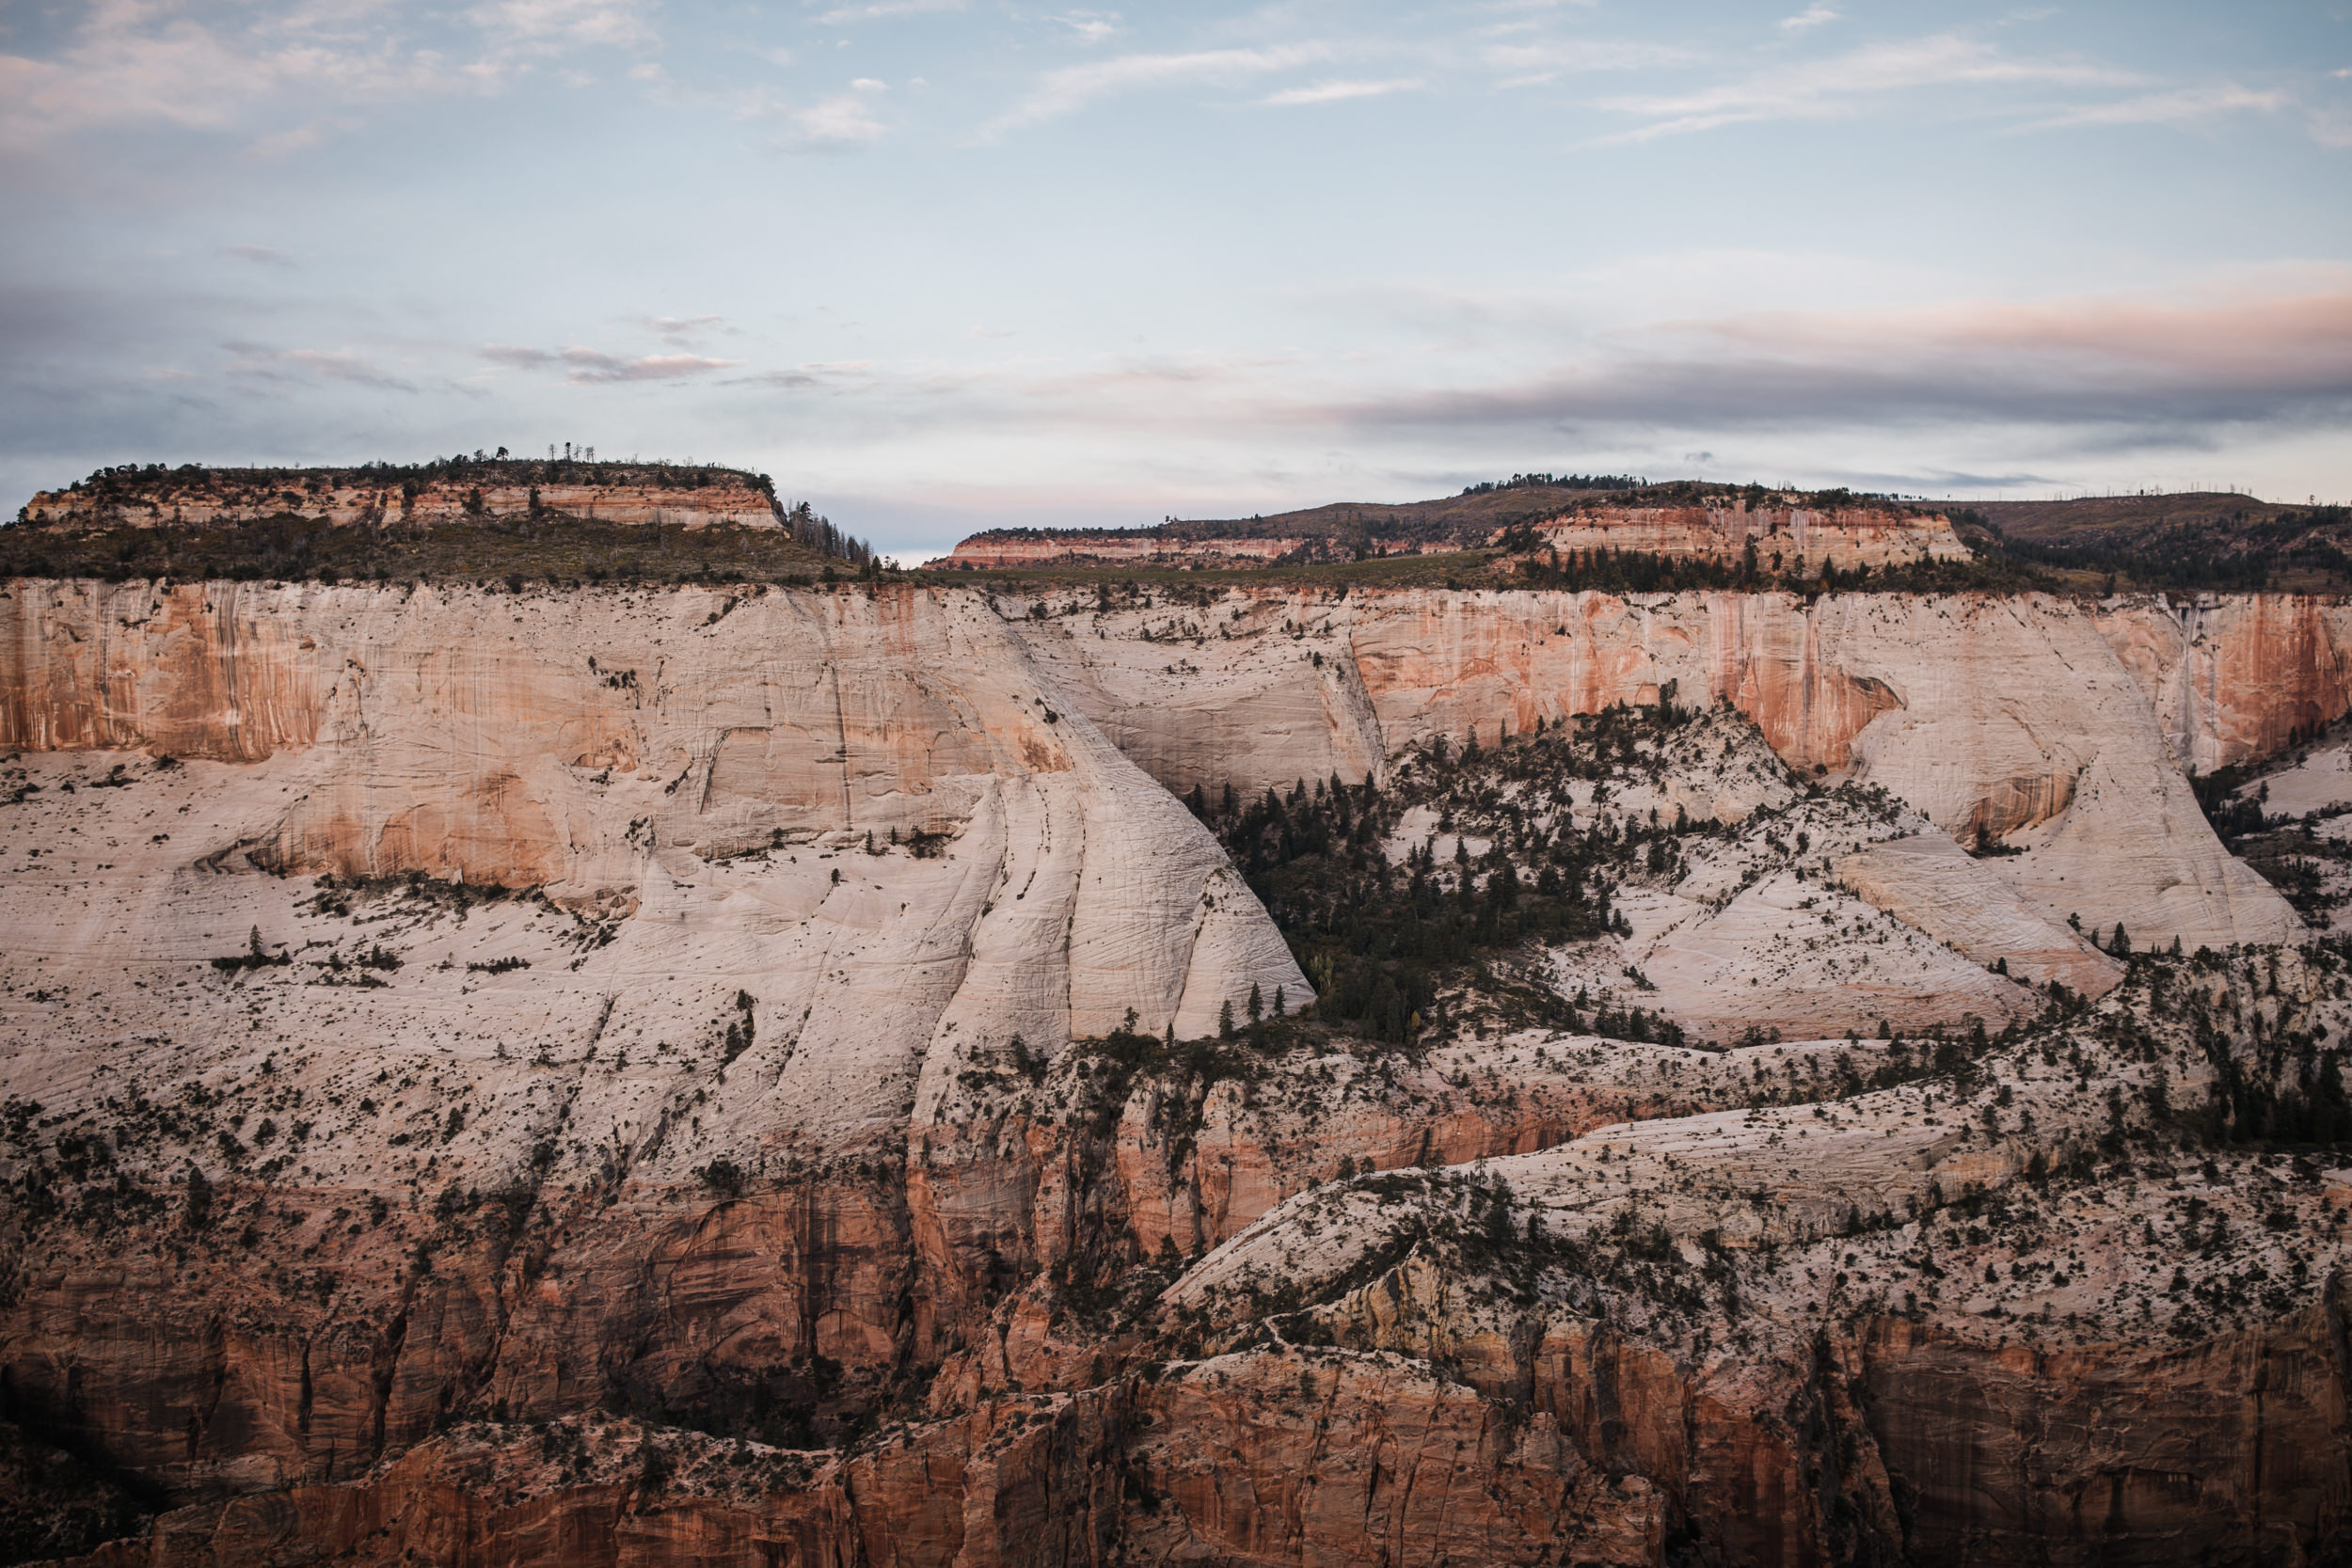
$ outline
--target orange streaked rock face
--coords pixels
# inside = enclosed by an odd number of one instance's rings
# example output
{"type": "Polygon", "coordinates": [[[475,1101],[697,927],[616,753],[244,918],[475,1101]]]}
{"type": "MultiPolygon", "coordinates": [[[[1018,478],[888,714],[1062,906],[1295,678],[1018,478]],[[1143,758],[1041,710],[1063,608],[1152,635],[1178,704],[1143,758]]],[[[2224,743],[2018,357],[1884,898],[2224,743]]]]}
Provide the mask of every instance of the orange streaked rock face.
{"type": "Polygon", "coordinates": [[[1101,613],[1073,594],[1069,613],[1010,622],[1037,657],[1104,731],[1174,791],[1232,785],[1246,797],[1305,776],[1380,777],[1399,749],[1437,737],[1517,732],[1616,704],[1727,705],[1752,720],[1784,762],[1803,775],[1881,784],[1967,847],[1997,842],[2025,852],[1986,864],[2045,914],[2200,945],[2283,940],[2302,927],[2284,902],[2213,838],[2181,768],[2201,735],[2288,733],[2287,715],[2333,702],[2321,634],[2333,611],[2299,601],[2228,602],[2228,617],[2280,627],[2276,669],[2309,655],[2320,673],[2281,683],[2211,679],[2212,704],[2164,710],[2152,699],[2148,657],[2118,656],[2119,625],[2144,626],[2148,647],[2169,646],[2175,623],[2158,602],[2111,613],[2044,596],[1737,594],[1632,594],[1518,591],[1229,592],[1205,610],[1136,606],[1101,613]],[[2295,681],[2318,682],[2316,697],[2286,696],[2295,681]]]}
{"type": "Polygon", "coordinates": [[[2153,705],[2181,768],[2197,774],[2265,758],[2352,711],[2352,607],[2306,594],[2205,595],[2176,602],[2162,596],[2105,607],[2094,616],[2102,634],[2153,705]]]}

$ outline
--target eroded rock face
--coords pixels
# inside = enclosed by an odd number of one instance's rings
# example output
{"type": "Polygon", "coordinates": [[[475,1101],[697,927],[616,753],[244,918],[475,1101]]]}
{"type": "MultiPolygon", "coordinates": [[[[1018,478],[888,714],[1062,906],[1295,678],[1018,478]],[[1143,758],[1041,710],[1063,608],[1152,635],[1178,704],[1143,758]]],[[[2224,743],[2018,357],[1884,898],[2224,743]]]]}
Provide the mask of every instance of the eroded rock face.
{"type": "Polygon", "coordinates": [[[2005,1353],[1901,1321],[1878,1322],[1860,1338],[1858,1370],[1873,1413],[1871,1425],[1886,1466],[1914,1491],[1910,1560],[1935,1565],[2038,1557],[2055,1562],[2290,1561],[2308,1543],[2336,1536],[2352,1513],[2343,1461],[2347,1421],[2342,1302],[2329,1299],[2268,1329],[2228,1335],[2184,1351],[2132,1347],[2005,1353]]]}
{"type": "Polygon", "coordinates": [[[553,596],[432,590],[26,582],[0,605],[0,642],[10,648],[0,744],[52,752],[100,746],[264,767],[258,772],[202,772],[203,840],[151,847],[110,868],[117,897],[150,900],[175,866],[363,879],[406,875],[539,889],[569,908],[628,906],[656,943],[754,942],[758,969],[847,988],[836,1002],[899,1040],[1023,1032],[1040,1050],[1110,1027],[1132,1006],[1147,1026],[1199,1033],[1252,984],[1307,986],[1209,835],[1043,687],[998,621],[967,595],[675,592],[553,596]],[[873,840],[865,860],[834,859],[873,840]]]}
{"type": "Polygon", "coordinates": [[[720,483],[675,489],[642,483],[468,484],[439,479],[404,484],[351,483],[277,488],[215,481],[178,483],[168,477],[140,485],[135,497],[115,497],[93,490],[37,493],[24,509],[27,518],[39,524],[72,528],[193,526],[244,523],[289,515],[342,526],[424,526],[474,523],[487,517],[539,515],[543,513],[606,522],[694,528],[722,525],[771,529],[782,526],[771,497],[731,473],[720,483]]]}
{"type": "Polygon", "coordinates": [[[1295,551],[1306,541],[1298,537],[1243,537],[1191,540],[1134,533],[1007,530],[986,531],[962,539],[948,555],[926,563],[928,567],[945,569],[984,569],[1076,563],[1092,564],[1210,565],[1262,564],[1295,551]]]}
{"type": "Polygon", "coordinates": [[[867,1377],[963,1335],[967,1270],[927,1279],[901,1170],[908,1138],[969,1075],[1120,1024],[1204,1036],[1256,986],[1304,1004],[1312,990],[1209,834],[1043,685],[986,608],[961,596],[674,593],[577,596],[16,583],[9,598],[13,743],[153,749],[30,752],[10,828],[33,849],[8,896],[0,1100],[103,1122],[96,1146],[17,1167],[19,1219],[42,1225],[87,1177],[132,1183],[25,1250],[5,1332],[11,1397],[178,1497],[347,1479],[475,1400],[555,1414],[614,1398],[736,1405],[786,1391],[815,1414],[832,1395],[812,1366],[867,1377]],[[159,1243],[124,1256],[108,1238],[132,1226],[159,1243]],[[215,1193],[198,1220],[189,1167],[215,1193]]]}
{"type": "Polygon", "coordinates": [[[2196,774],[2268,757],[2352,711],[2352,606],[2303,595],[2249,594],[2124,601],[2103,607],[2095,617],[2101,632],[2153,705],[2180,767],[2196,774]]]}
{"type": "Polygon", "coordinates": [[[1737,502],[1722,506],[1635,507],[1609,504],[1580,508],[1534,529],[1545,546],[1562,551],[1603,549],[1738,561],[1752,542],[1763,571],[1796,570],[1801,558],[1806,574],[1817,575],[1825,563],[1847,571],[1861,563],[1874,567],[1915,562],[1965,560],[1970,557],[1947,517],[1865,506],[1826,509],[1737,502]]]}
{"type": "MultiPolygon", "coordinates": [[[[2346,1178],[2243,1150],[2184,1151],[2207,1094],[2265,1072],[2323,1101],[2321,1048],[2352,1023],[2328,952],[2125,967],[2087,946],[2056,911],[2079,874],[2143,944],[2165,929],[2130,890],[2172,876],[2253,930],[2263,911],[2167,820],[2163,729],[2102,629],[2058,605],[1538,595],[1255,600],[1184,607],[1200,637],[1056,617],[1014,632],[977,596],[922,592],[590,594],[12,583],[0,606],[0,732],[14,750],[0,817],[0,1414],[159,1494],[168,1513],[91,1562],[865,1563],[1383,1562],[2327,1561],[2352,1509],[2340,1286],[2346,1178]],[[1819,1039],[1701,1051],[1529,1029],[1400,1053],[1285,1025],[1218,1039],[1223,1005],[1308,984],[1212,839],[1110,739],[1165,769],[1205,755],[1136,694],[1193,692],[1196,717],[1263,711],[1320,772],[1375,772],[1412,739],[1666,692],[1749,709],[1784,758],[1886,783],[1925,817],[1807,792],[1756,744],[1642,787],[1731,824],[1770,803],[1803,847],[1694,848],[1682,909],[1632,909],[1659,991],[1730,1029],[1721,943],[1899,918],[1928,1005],[2024,1025],[2032,1000],[1985,964],[2107,1000],[1994,1044],[1819,1039]],[[1971,860],[1954,834],[2005,833],[2024,853],[1971,860]]],[[[1816,973],[1792,960],[1773,995],[1793,1028],[1816,973]]]]}
{"type": "MultiPolygon", "coordinates": [[[[1412,592],[1275,595],[1230,592],[1208,605],[1095,610],[1093,600],[1073,600],[1068,614],[1014,621],[1025,641],[1112,737],[1172,789],[1256,791],[1303,777],[1364,778],[1399,747],[1438,736],[1494,735],[1621,703],[1726,703],[1752,720],[1784,760],[1801,772],[1880,784],[1965,845],[1999,844],[2024,851],[1983,864],[2045,915],[2198,946],[2285,940],[2302,928],[2293,911],[2260,878],[2227,855],[2205,823],[2177,760],[2183,752],[2131,659],[2117,656],[2115,624],[2049,597],[1950,597],[1704,594],[1621,596],[1595,593],[1412,592]]],[[[2230,724],[2252,734],[2287,733],[2278,716],[2334,700],[2280,695],[2302,677],[2241,686],[2216,678],[2230,724]]],[[[2317,659],[2317,610],[2286,615],[2304,629],[2288,642],[2317,659]]],[[[2160,605],[2136,613],[2172,626],[2160,605]]]]}

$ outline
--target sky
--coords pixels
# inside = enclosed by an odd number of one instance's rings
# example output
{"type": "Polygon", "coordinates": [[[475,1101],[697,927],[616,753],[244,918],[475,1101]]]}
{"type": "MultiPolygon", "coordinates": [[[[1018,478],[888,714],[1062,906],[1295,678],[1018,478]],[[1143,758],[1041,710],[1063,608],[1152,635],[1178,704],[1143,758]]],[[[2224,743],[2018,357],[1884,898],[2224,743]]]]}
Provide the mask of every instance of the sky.
{"type": "Polygon", "coordinates": [[[0,4],[0,503],[116,463],[345,463],[571,442],[625,456],[749,466],[886,550],[919,558],[980,527],[1119,525],[1436,496],[1520,471],[1616,472],[1970,498],[2235,486],[2270,499],[2352,500],[2352,0],[1984,7],[1863,1],[1181,5],[1088,9],[964,0],[742,5],[627,0],[106,0],[0,4]]]}

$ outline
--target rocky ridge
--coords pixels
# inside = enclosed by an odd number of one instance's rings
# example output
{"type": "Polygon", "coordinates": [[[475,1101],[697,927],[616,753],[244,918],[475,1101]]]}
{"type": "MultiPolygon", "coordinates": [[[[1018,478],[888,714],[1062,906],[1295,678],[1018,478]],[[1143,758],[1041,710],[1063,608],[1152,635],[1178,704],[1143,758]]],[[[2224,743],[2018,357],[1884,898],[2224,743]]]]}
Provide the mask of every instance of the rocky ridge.
{"type": "Polygon", "coordinates": [[[462,458],[439,470],[156,470],[96,476],[68,489],[37,493],[20,512],[21,524],[72,529],[124,527],[204,527],[287,517],[345,527],[421,527],[555,515],[602,522],[697,528],[727,526],[771,529],[782,526],[775,498],[757,476],[715,469],[492,461],[464,467],[462,458]]]}
{"type": "MultiPolygon", "coordinates": [[[[1946,515],[1874,505],[1810,507],[1775,497],[1756,501],[1741,499],[1712,505],[1647,506],[1590,500],[1527,530],[1519,544],[1562,552],[1601,550],[1637,551],[1665,556],[1736,561],[1752,549],[1760,570],[1818,576],[1826,564],[1845,568],[1934,561],[1965,561],[1971,554],[1946,515]]],[[[1505,542],[1506,533],[1500,533],[1490,542],[1505,542]]]]}

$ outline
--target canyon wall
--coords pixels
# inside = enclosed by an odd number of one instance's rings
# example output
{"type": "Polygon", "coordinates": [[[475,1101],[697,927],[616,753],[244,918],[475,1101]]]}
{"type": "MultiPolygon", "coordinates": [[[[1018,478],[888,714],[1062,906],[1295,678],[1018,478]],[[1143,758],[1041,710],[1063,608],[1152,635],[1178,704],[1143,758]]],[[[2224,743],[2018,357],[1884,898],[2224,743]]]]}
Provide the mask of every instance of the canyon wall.
{"type": "Polygon", "coordinates": [[[1012,618],[1021,637],[1123,750],[1172,789],[1256,791],[1305,778],[1375,776],[1399,749],[1438,736],[1514,732],[1619,703],[1728,704],[1753,720],[1786,763],[1802,773],[1883,785],[1965,844],[1996,843],[2020,851],[1985,863],[2049,913],[2198,946],[2285,940],[2301,923],[2265,881],[2225,853],[2199,810],[2181,766],[2199,755],[2245,755],[2309,713],[2341,713],[2334,609],[2298,600],[2227,601],[2187,631],[2163,603],[2094,612],[2049,596],[1829,595],[1422,591],[1274,593],[1229,590],[1205,606],[1133,606],[1100,613],[1090,597],[1060,600],[1061,615],[1012,618]]]}
{"type": "Polygon", "coordinates": [[[1148,1027],[1198,1031],[1256,983],[1307,992],[1282,944],[1208,834],[1074,712],[1058,712],[1001,623],[971,596],[932,593],[618,592],[564,597],[453,590],[22,582],[0,598],[0,745],[25,750],[135,749],[245,768],[207,774],[212,841],[131,858],[106,881],[128,899],[154,898],[175,864],[229,853],[279,875],[429,878],[540,889],[565,908],[629,907],[655,931],[711,919],[732,897],[762,908],[763,967],[838,973],[850,993],[824,1005],[862,1010],[903,1051],[953,1028],[1054,1050],[1074,1031],[1099,1035],[1133,1006],[1148,1027]],[[946,847],[928,859],[896,847],[921,834],[946,847]]]}
{"type": "Polygon", "coordinates": [[[2253,594],[2127,600],[2102,606],[2094,616],[2102,635],[2153,704],[2176,761],[2185,770],[2199,774],[2265,759],[2352,711],[2352,605],[2302,595],[2253,594]]]}
{"type": "Polygon", "coordinates": [[[414,483],[245,484],[218,477],[181,483],[167,476],[126,497],[86,491],[39,492],[23,509],[28,523],[71,528],[198,526],[248,522],[288,515],[344,526],[434,526],[548,513],[605,522],[696,528],[722,525],[769,529],[781,527],[772,498],[731,473],[720,483],[671,488],[648,483],[472,484],[438,479],[414,483]]]}
{"type": "Polygon", "coordinates": [[[1297,549],[1306,541],[1299,537],[1250,537],[1191,539],[1118,532],[991,531],[964,538],[948,555],[925,563],[928,569],[985,569],[1032,567],[1060,564],[1227,566],[1263,564],[1297,549]]]}
{"type": "MultiPolygon", "coordinates": [[[[2218,851],[2169,760],[2181,751],[2113,626],[2056,601],[1534,594],[1232,594],[1105,612],[923,589],[590,591],[10,581],[0,617],[0,1414],[168,1510],[89,1562],[863,1563],[1898,1561],[2339,1561],[2349,1497],[2338,1211],[2352,1180],[2236,1151],[2052,1193],[2040,1226],[2093,1253],[2048,1289],[2046,1259],[1934,1204],[2017,1189],[2120,1128],[2093,1077],[2148,1103],[2137,1031],[2186,1028],[2066,931],[2059,911],[2222,942],[2292,934],[2292,913],[2218,851]],[[1747,712],[1790,766],[1887,785],[1952,833],[2000,836],[2022,852],[1971,861],[1915,822],[1829,859],[1988,996],[1987,955],[2029,953],[2110,1010],[1981,1064],[1973,1086],[1849,1092],[1899,1048],[1849,1039],[1700,1051],[1529,1028],[1400,1053],[1311,1031],[1220,1041],[1220,1013],[1310,985],[1214,838],[1162,787],[1385,775],[1402,746],[1667,695],[1747,712]],[[2182,1315],[2161,1349],[2143,1303],[2179,1259],[2190,1302],[2256,1280],[2253,1327],[2182,1315]]],[[[2342,1034],[2329,971],[2286,953],[2214,1004],[2270,1042],[2342,1034]]],[[[1791,930],[1831,918],[1783,878],[1748,890],[1791,930]]],[[[2201,1104],[2215,1069],[2168,1035],[2177,1103],[2201,1104]]],[[[1749,737],[1770,778],[1740,799],[1866,810],[1793,787],[1749,737]]],[[[2224,710],[2299,689],[2280,667],[2224,710]]]]}
{"type": "Polygon", "coordinates": [[[1606,504],[1580,507],[1534,528],[1542,546],[1564,552],[1612,549],[1738,562],[1752,542],[1763,572],[1796,571],[1802,559],[1804,574],[1817,577],[1825,563],[1845,570],[1931,561],[1964,561],[1971,557],[1946,516],[1867,507],[1820,509],[1780,504],[1752,506],[1743,501],[1715,506],[1640,507],[1606,504]]]}

